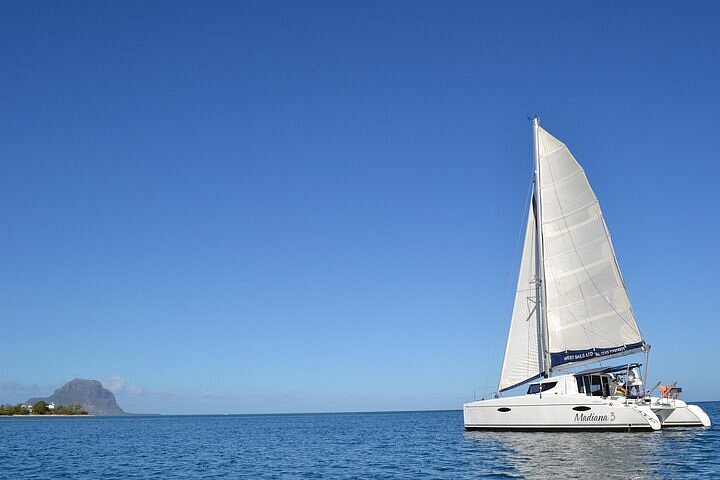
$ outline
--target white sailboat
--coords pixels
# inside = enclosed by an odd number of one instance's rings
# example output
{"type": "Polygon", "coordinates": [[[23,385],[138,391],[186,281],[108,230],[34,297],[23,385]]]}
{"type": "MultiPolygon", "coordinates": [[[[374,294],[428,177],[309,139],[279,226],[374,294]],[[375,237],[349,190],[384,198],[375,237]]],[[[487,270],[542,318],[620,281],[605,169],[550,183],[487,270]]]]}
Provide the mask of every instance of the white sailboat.
{"type": "Polygon", "coordinates": [[[518,429],[541,430],[566,429],[629,430],[656,430],[670,426],[710,426],[710,419],[700,407],[687,404],[677,398],[680,389],[674,385],[661,388],[661,395],[654,397],[644,389],[638,363],[557,375],[563,370],[649,350],[639,330],[599,204],[583,170],[565,145],[542,128],[537,117],[533,119],[534,154],[534,188],[531,200],[509,334],[496,398],[464,404],[465,429],[518,429]],[[500,393],[530,382],[527,394],[501,398],[500,393]]]}

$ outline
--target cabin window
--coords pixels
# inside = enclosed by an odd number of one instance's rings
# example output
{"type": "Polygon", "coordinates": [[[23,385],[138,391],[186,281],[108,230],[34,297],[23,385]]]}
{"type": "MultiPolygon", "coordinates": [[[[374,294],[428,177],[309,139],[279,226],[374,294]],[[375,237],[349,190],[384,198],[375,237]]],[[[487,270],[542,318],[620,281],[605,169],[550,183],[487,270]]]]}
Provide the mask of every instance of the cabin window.
{"type": "Polygon", "coordinates": [[[553,388],[557,385],[557,382],[547,382],[545,383],[531,384],[528,389],[527,394],[535,394],[539,393],[544,392],[553,388]]]}
{"type": "Polygon", "coordinates": [[[603,376],[601,377],[602,383],[603,393],[602,397],[606,397],[610,396],[610,389],[608,380],[607,376],[603,376]]]}
{"type": "MultiPolygon", "coordinates": [[[[607,376],[603,375],[590,375],[582,377],[583,385],[579,389],[580,393],[584,393],[591,396],[599,396],[606,397],[610,395],[610,385],[607,376]]],[[[578,378],[578,382],[580,385],[580,381],[578,378]]]]}
{"type": "Polygon", "coordinates": [[[590,378],[590,396],[603,396],[603,386],[602,381],[600,376],[596,375],[592,375],[590,378]]]}
{"type": "Polygon", "coordinates": [[[579,393],[591,396],[600,396],[605,397],[609,396],[611,392],[608,377],[604,375],[584,375],[575,377],[577,381],[579,393]]]}

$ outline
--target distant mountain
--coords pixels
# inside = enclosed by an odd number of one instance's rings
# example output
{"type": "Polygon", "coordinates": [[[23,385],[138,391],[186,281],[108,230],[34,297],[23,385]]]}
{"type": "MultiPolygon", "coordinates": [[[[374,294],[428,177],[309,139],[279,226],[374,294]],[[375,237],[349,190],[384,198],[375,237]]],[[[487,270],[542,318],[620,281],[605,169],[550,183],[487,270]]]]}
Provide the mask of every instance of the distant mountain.
{"type": "Polygon", "coordinates": [[[117,404],[114,394],[110,391],[104,388],[98,380],[74,379],[56,390],[53,394],[45,398],[31,398],[26,403],[31,405],[38,401],[42,400],[48,403],[53,402],[57,405],[65,405],[80,404],[82,408],[92,415],[127,415],[117,404]]]}

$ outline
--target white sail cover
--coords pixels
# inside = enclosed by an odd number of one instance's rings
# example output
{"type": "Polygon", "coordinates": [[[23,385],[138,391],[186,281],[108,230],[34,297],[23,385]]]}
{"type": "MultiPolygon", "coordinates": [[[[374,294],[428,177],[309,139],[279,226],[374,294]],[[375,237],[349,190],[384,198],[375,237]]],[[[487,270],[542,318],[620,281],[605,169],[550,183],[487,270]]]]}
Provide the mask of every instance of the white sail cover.
{"type": "Polygon", "coordinates": [[[542,224],[548,339],[552,369],[558,369],[631,353],[643,348],[644,344],[636,322],[601,210],[583,170],[566,146],[538,126],[538,145],[541,180],[542,224]]]}
{"type": "Polygon", "coordinates": [[[536,236],[535,212],[531,201],[529,211],[524,244],[517,285],[510,328],[502,369],[499,387],[501,391],[514,387],[540,375],[540,366],[538,338],[538,330],[535,298],[536,294],[535,274],[536,250],[535,240],[536,236]]]}

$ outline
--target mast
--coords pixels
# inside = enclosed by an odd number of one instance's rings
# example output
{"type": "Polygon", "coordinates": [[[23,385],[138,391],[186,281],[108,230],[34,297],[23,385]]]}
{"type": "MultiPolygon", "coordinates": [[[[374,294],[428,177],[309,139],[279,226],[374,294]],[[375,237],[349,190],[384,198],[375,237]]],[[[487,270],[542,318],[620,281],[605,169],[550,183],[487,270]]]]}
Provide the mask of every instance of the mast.
{"type": "Polygon", "coordinates": [[[551,371],[551,363],[548,342],[547,314],[545,288],[544,257],[542,226],[542,207],[541,174],[539,155],[539,145],[538,138],[539,118],[537,114],[533,119],[534,161],[534,169],[536,230],[535,280],[538,350],[539,370],[543,376],[548,377],[551,371]]]}

